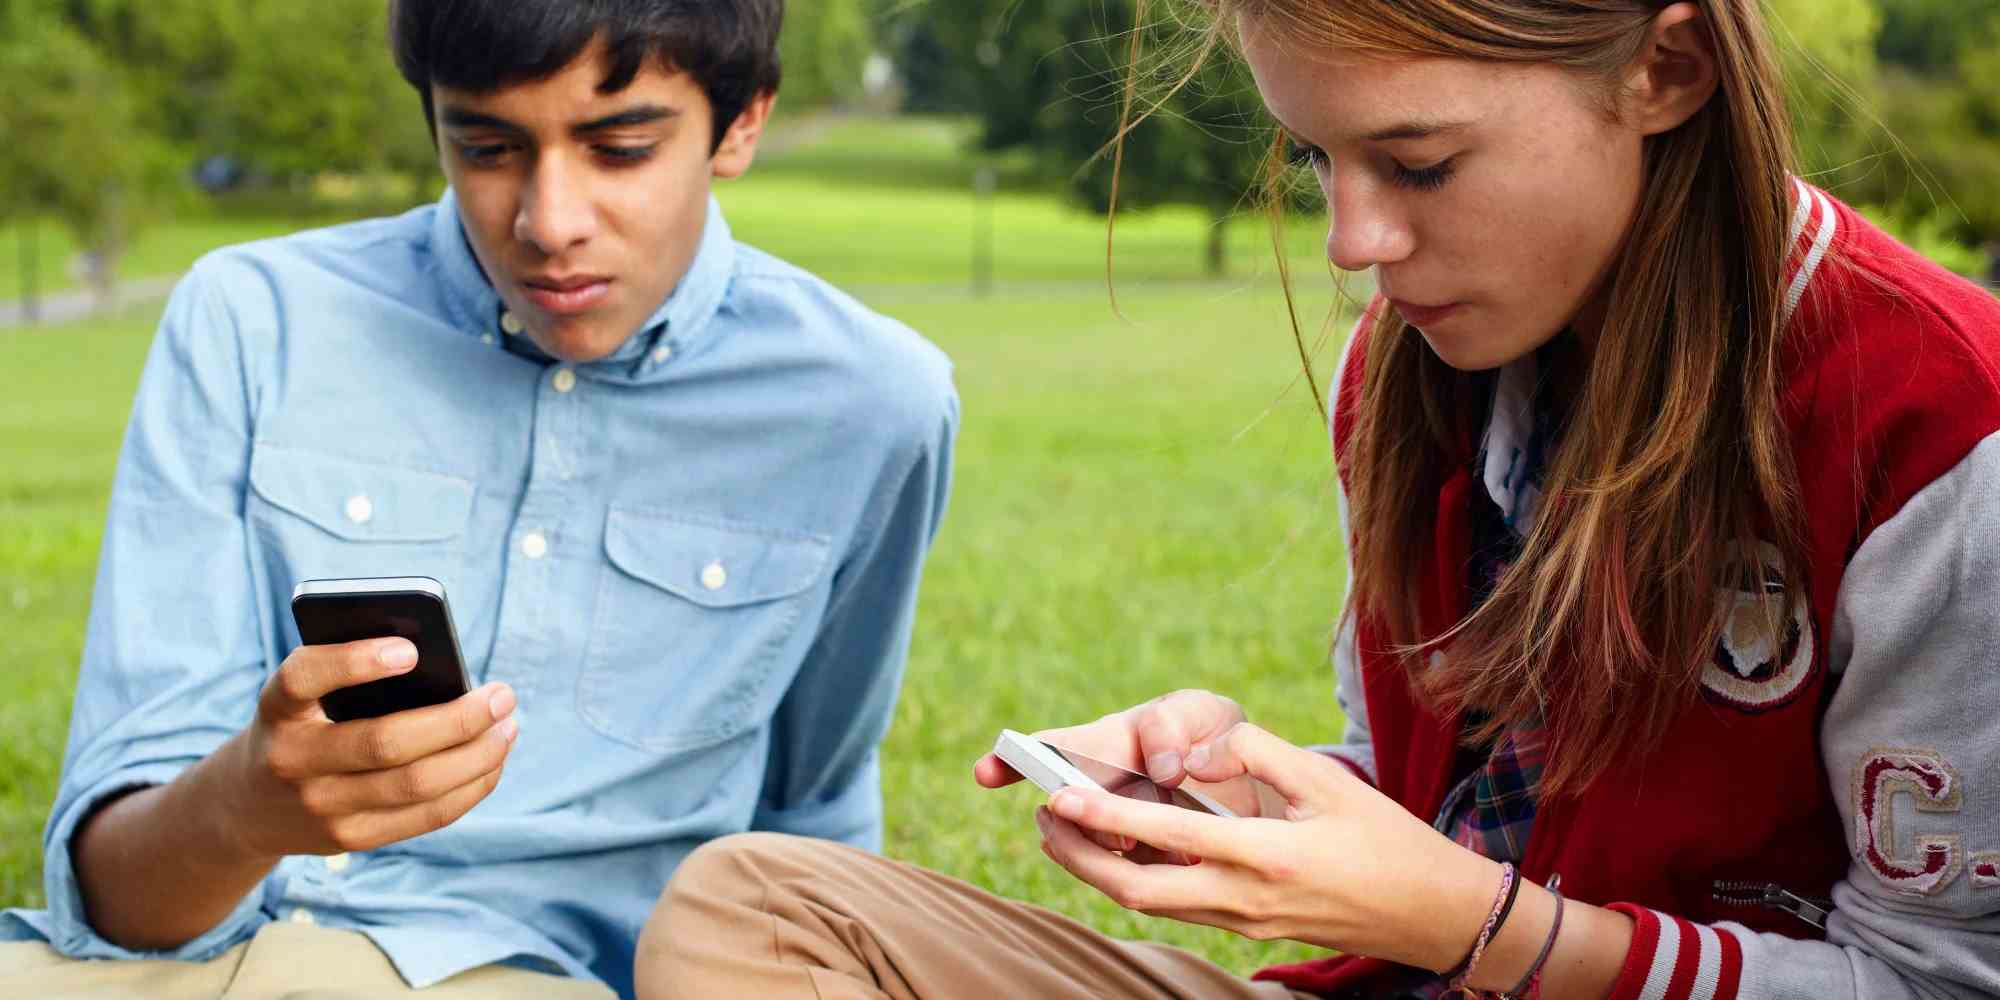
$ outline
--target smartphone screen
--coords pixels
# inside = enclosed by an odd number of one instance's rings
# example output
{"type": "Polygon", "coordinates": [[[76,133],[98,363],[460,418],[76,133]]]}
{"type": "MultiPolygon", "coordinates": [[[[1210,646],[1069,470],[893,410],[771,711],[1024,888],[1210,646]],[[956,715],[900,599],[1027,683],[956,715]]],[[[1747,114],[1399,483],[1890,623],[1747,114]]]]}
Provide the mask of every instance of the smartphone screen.
{"type": "Polygon", "coordinates": [[[1219,815],[1232,815],[1204,796],[1199,798],[1182,788],[1169,788],[1152,781],[1148,776],[1041,740],[1042,746],[1061,757],[1102,788],[1114,794],[1142,801],[1176,806],[1219,815]]]}
{"type": "Polygon", "coordinates": [[[307,645],[334,645],[376,638],[399,637],[409,639],[418,649],[418,665],[413,671],[329,693],[320,701],[329,719],[337,722],[374,717],[451,701],[469,690],[454,629],[440,585],[425,580],[426,590],[361,590],[366,586],[380,585],[375,581],[311,581],[293,598],[292,609],[302,642],[307,645]]]}

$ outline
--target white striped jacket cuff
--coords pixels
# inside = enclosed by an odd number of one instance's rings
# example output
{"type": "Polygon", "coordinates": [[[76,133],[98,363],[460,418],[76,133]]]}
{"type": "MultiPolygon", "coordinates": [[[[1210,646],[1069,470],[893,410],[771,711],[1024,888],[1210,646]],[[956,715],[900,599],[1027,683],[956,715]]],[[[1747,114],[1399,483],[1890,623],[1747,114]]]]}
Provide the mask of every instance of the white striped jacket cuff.
{"type": "Polygon", "coordinates": [[[1704,925],[1622,902],[1608,907],[1635,919],[1635,935],[1620,976],[1608,1000],[1735,1000],[1742,980],[1744,946],[1732,928],[1704,925]]]}

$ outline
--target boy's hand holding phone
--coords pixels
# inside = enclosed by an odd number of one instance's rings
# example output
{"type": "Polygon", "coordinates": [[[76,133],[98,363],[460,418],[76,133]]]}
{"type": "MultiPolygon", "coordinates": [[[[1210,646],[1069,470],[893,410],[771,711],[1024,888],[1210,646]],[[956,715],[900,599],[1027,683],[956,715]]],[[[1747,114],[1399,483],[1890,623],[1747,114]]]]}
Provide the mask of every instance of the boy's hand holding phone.
{"type": "Polygon", "coordinates": [[[390,638],[296,648],[264,686],[252,724],[227,745],[230,815],[247,855],[269,857],[369,850],[440,829],[457,820],[495,789],[517,732],[514,693],[503,684],[490,684],[441,704],[340,723],[329,720],[319,701],[330,693],[410,672],[417,666],[417,647],[405,638],[390,638]]]}

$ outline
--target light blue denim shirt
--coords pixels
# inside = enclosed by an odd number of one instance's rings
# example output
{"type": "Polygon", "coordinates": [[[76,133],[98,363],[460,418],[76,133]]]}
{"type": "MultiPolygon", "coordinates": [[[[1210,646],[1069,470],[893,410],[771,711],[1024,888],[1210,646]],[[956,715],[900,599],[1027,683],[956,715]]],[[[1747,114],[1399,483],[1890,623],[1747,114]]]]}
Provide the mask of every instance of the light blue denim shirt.
{"type": "Polygon", "coordinates": [[[944,509],[958,408],[946,357],[918,336],[799,270],[735,241],[713,201],[692,270],[647,325],[605,361],[562,366],[506,333],[501,303],[470,252],[451,194],[409,214],[220,251],[201,261],[172,297],[146,367],[115,479],[61,784],[44,838],[48,910],[0,914],[0,938],[44,938],[70,957],[209,959],[274,919],[365,931],[416,987],[495,961],[598,978],[629,995],[635,939],[675,865],[701,841],[742,830],[778,830],[879,848],[882,818],[876,750],[889,722],[911,633],[920,565],[944,509]],[[504,680],[518,692],[521,731],[497,791],[450,828],[362,855],[288,858],[218,926],[174,952],[140,956],[100,937],[85,919],[69,848],[76,825],[109,792],[168,781],[249,724],[260,687],[299,640],[287,604],[295,583],[306,578],[427,575],[445,582],[474,684],[504,680]]]}

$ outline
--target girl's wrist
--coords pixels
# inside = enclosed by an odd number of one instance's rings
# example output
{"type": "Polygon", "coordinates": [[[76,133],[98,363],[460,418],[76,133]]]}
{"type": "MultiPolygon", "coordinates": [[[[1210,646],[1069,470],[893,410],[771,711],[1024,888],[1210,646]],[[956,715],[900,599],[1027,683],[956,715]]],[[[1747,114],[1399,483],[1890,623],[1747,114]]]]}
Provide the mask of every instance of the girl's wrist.
{"type": "MultiPolygon", "coordinates": [[[[1399,923],[1409,935],[1405,940],[1422,947],[1420,960],[1409,963],[1441,972],[1463,969],[1490,920],[1506,905],[1506,867],[1453,843],[1453,855],[1443,863],[1430,866],[1431,884],[1423,891],[1408,894],[1411,905],[1399,923]]],[[[1509,915],[1490,935],[1486,946],[1489,953],[1513,917],[1509,915]]],[[[1524,896],[1528,890],[1524,885],[1519,891],[1524,896]]]]}

